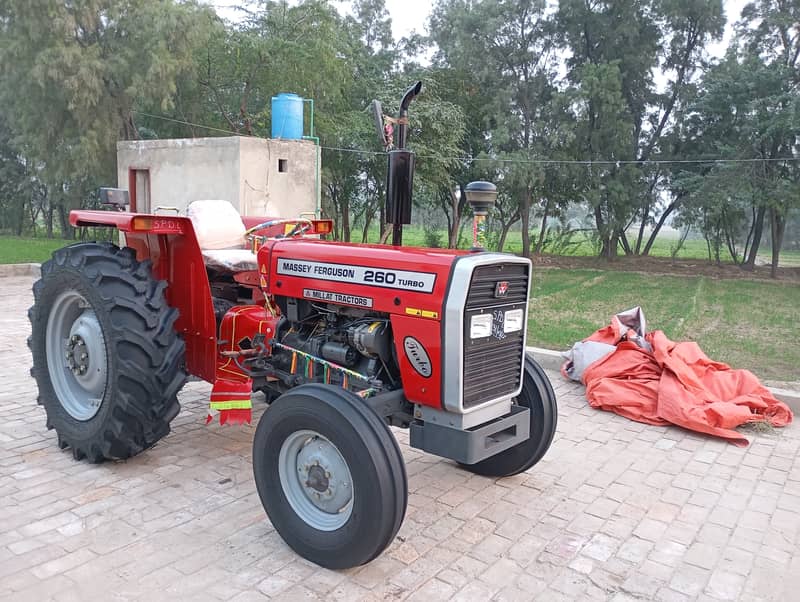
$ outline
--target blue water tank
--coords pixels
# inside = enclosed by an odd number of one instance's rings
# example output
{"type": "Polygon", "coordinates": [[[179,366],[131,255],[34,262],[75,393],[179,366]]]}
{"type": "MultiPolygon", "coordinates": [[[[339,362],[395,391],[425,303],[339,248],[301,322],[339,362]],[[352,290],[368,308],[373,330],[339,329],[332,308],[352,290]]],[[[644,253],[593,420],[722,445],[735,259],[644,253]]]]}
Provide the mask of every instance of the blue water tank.
{"type": "Polygon", "coordinates": [[[271,99],[272,115],[272,137],[284,139],[301,139],[303,134],[303,99],[295,93],[281,93],[271,99]]]}

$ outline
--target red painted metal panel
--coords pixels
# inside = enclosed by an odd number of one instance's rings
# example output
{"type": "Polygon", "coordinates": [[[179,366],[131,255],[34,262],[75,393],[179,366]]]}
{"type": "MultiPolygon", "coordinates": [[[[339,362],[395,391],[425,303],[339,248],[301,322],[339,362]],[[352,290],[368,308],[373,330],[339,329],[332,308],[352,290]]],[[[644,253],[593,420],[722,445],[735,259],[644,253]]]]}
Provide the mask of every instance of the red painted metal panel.
{"type": "Polygon", "coordinates": [[[269,242],[258,252],[259,264],[271,294],[303,298],[305,289],[355,296],[371,300],[372,310],[403,315],[425,315],[434,320],[441,319],[449,274],[454,258],[469,251],[444,250],[345,243],[298,239],[284,239],[269,242]],[[304,274],[290,275],[277,273],[280,260],[296,260],[374,269],[374,271],[395,270],[420,273],[435,279],[431,292],[422,292],[378,284],[359,284],[315,278],[313,271],[304,274]]]}
{"type": "Polygon", "coordinates": [[[216,324],[209,282],[202,255],[193,230],[190,223],[189,230],[182,235],[160,235],[166,241],[161,250],[168,255],[168,281],[167,298],[171,305],[179,310],[180,314],[175,328],[183,334],[186,345],[186,358],[188,372],[213,383],[215,378],[216,338],[216,324]]]}
{"type": "Polygon", "coordinates": [[[186,217],[143,214],[126,212],[85,210],[70,211],[70,223],[76,227],[96,226],[100,227],[105,226],[114,227],[124,232],[141,232],[148,231],[155,234],[183,234],[193,230],[190,219],[186,217]]]}
{"type": "Polygon", "coordinates": [[[406,397],[412,402],[434,407],[438,409],[442,407],[442,360],[441,323],[436,321],[423,318],[397,315],[391,315],[391,321],[394,343],[402,377],[402,383],[406,397]],[[430,375],[426,377],[412,365],[406,352],[405,342],[407,337],[411,337],[424,351],[430,362],[430,375]]]}

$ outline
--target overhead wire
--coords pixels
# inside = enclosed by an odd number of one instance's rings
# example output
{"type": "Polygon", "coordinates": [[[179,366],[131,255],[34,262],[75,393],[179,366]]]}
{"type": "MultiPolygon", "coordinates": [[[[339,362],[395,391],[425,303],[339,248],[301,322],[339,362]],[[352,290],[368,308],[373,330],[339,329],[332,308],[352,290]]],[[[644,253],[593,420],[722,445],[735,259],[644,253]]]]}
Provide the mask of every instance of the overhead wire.
{"type": "MultiPolygon", "coordinates": [[[[444,157],[437,155],[416,155],[422,159],[435,159],[443,161],[468,163],[483,162],[510,164],[550,165],[583,165],[587,166],[602,165],[658,165],[681,164],[740,164],[774,162],[800,162],[800,157],[756,158],[720,158],[698,159],[648,159],[644,160],[584,159],[509,159],[486,157],[476,157],[456,156],[444,157]]],[[[202,129],[246,137],[261,138],[252,134],[233,132],[227,129],[199,124],[164,116],[133,110],[135,114],[202,129]]],[[[373,156],[388,155],[388,151],[375,151],[363,149],[320,145],[321,149],[329,151],[373,156]]]]}

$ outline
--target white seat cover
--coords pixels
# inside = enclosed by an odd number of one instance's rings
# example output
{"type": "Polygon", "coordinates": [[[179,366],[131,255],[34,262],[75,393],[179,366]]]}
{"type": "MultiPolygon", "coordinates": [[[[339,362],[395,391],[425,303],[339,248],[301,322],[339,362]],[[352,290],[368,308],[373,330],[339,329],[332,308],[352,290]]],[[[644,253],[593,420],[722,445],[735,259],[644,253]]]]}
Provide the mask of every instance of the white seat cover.
{"type": "Polygon", "coordinates": [[[247,249],[223,249],[219,250],[203,250],[202,254],[206,265],[210,267],[237,272],[254,270],[258,269],[256,255],[247,249]]]}
{"type": "Polygon", "coordinates": [[[239,214],[230,202],[223,200],[199,200],[191,203],[187,209],[187,215],[191,220],[205,261],[208,266],[235,271],[257,270],[256,256],[250,250],[243,248],[246,243],[245,236],[246,229],[239,214]]]}

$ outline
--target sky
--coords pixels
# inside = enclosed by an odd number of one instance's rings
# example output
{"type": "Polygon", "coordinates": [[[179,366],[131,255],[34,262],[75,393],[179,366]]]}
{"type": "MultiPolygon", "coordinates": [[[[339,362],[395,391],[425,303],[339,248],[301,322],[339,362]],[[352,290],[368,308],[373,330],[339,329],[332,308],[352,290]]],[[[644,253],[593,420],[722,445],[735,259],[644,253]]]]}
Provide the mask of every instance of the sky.
{"type": "MultiPolygon", "coordinates": [[[[426,25],[433,1],[429,0],[386,0],[386,4],[392,20],[393,37],[398,40],[414,31],[421,33],[426,32],[426,25]]],[[[732,24],[739,18],[742,9],[748,0],[724,0],[725,9],[728,19],[728,26],[725,33],[725,39],[710,49],[712,54],[719,56],[723,54],[732,31],[732,24]]],[[[223,17],[235,20],[237,12],[234,7],[248,4],[248,0],[205,0],[207,4],[213,5],[223,17]]],[[[333,4],[342,12],[347,12],[350,2],[346,0],[333,0],[333,4]]]]}

